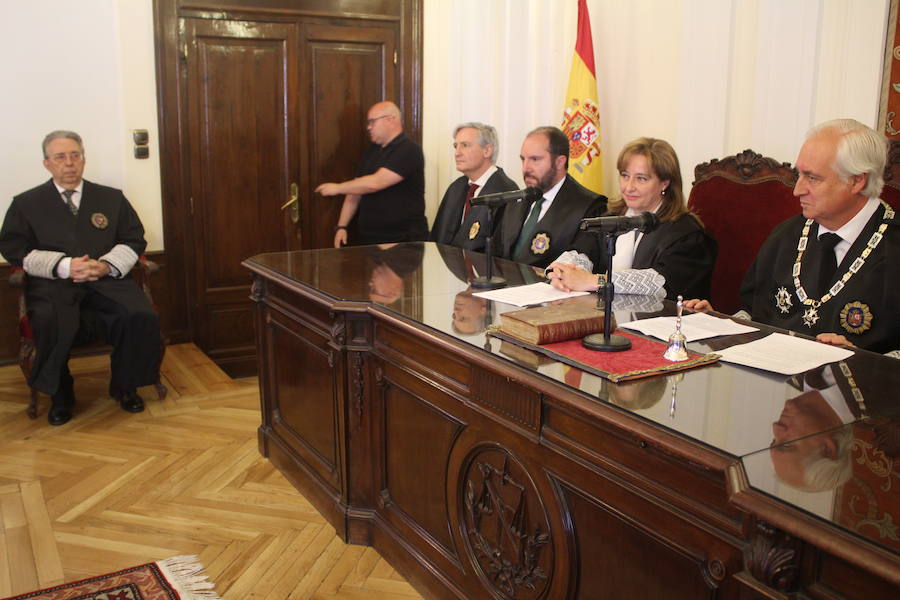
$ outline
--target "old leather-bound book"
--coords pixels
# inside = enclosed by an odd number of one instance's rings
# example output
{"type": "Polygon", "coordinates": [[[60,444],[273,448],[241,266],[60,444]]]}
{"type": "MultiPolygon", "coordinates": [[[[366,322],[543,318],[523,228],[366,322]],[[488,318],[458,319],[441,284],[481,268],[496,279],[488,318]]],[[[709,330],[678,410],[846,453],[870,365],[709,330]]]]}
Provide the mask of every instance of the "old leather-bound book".
{"type": "Polygon", "coordinates": [[[500,326],[501,331],[511,336],[536,345],[540,345],[570,340],[603,331],[603,311],[598,309],[594,302],[569,302],[525,309],[500,314],[501,321],[500,326]]]}

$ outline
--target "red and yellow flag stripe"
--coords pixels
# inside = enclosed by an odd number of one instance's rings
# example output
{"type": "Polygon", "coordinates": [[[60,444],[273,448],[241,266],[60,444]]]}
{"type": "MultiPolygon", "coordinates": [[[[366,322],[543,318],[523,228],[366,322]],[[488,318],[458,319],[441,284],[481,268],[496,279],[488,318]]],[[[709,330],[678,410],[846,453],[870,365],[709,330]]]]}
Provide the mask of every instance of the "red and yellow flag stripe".
{"type": "Polygon", "coordinates": [[[561,127],[569,138],[570,148],[569,173],[581,184],[597,193],[602,193],[603,177],[600,143],[601,137],[596,74],[590,20],[586,0],[579,0],[578,9],[578,24],[576,44],[572,62],[563,118],[561,127]]]}

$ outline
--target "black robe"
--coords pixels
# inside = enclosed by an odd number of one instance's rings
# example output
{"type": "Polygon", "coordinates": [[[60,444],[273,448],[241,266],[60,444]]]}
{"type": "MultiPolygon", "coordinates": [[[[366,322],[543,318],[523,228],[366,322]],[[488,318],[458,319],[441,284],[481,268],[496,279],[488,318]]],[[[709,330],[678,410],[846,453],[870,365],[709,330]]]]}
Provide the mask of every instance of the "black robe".
{"type": "MultiPolygon", "coordinates": [[[[31,386],[49,395],[56,392],[72,346],[93,337],[88,331],[102,329],[96,316],[81,310],[81,304],[89,293],[95,292],[138,315],[144,333],[137,336],[139,348],[130,343],[127,349],[113,349],[113,387],[129,389],[157,382],[162,348],[157,317],[145,295],[128,275],[122,279],[107,277],[94,282],[75,283],[70,279],[27,278],[26,301],[30,321],[35,332],[37,355],[29,380],[31,386]]],[[[118,244],[125,244],[139,255],[145,250],[144,230],[139,218],[120,190],[84,181],[77,218],[70,213],[51,180],[15,197],[7,212],[0,234],[0,252],[13,266],[21,266],[26,255],[34,249],[61,252],[70,257],[86,255],[97,260],[118,244]]]]}
{"type": "MultiPolygon", "coordinates": [[[[443,197],[431,231],[431,240],[443,244],[447,244],[477,251],[483,251],[488,233],[487,220],[489,208],[485,206],[473,206],[463,222],[463,214],[468,187],[468,177],[461,176],[449,185],[443,197]]],[[[519,186],[504,173],[500,167],[485,182],[483,189],[478,190],[478,195],[483,195],[516,190],[519,186]]],[[[496,233],[504,211],[504,206],[495,209],[492,218],[493,228],[496,233]]]]}
{"type": "MultiPolygon", "coordinates": [[[[891,219],[880,243],[839,293],[817,309],[819,319],[810,326],[804,325],[803,316],[808,307],[802,304],[797,296],[792,274],[799,239],[806,220],[802,215],[797,215],[777,226],[763,245],[745,277],[741,289],[742,305],[756,321],[810,335],[829,332],[840,334],[859,347],[881,353],[900,349],[900,318],[896,315],[900,304],[900,223],[895,217],[891,219]]],[[[880,206],[849,250],[829,286],[844,274],[866,246],[872,234],[883,221],[885,209],[880,206]]],[[[801,263],[801,284],[808,290],[818,278],[816,251],[818,224],[813,224],[809,231],[808,246],[801,263]]]]}
{"type": "Polygon", "coordinates": [[[605,213],[608,198],[593,192],[582,186],[568,174],[546,214],[537,222],[531,237],[531,243],[514,255],[515,246],[531,208],[532,203],[521,200],[507,206],[500,227],[500,238],[499,255],[505,258],[543,268],[547,266],[566,249],[570,246],[579,230],[579,224],[583,218],[595,217],[605,213]]]}
{"type": "MultiPolygon", "coordinates": [[[[692,214],[686,213],[674,221],[661,223],[654,231],[642,235],[634,256],[632,269],[653,269],[665,278],[666,297],[673,300],[680,294],[685,298],[709,298],[712,273],[717,255],[717,243],[692,214]]],[[[605,273],[607,262],[604,236],[582,231],[578,235],[569,250],[575,250],[589,257],[593,263],[594,273],[605,273]]],[[[633,235],[629,232],[623,235],[633,235]]]]}

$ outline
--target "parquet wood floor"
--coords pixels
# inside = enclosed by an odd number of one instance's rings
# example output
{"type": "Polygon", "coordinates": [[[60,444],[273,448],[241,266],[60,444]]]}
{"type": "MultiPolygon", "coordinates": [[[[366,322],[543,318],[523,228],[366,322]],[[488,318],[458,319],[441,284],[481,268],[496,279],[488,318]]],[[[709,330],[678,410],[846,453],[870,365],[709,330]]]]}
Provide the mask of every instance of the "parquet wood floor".
{"type": "Polygon", "coordinates": [[[151,387],[140,390],[148,409],[137,415],[125,413],[107,396],[108,358],[86,357],[70,360],[78,402],[74,419],[60,428],[46,424],[46,398],[39,419],[32,421],[25,414],[28,392],[18,366],[0,367],[0,598],[176,555],[197,554],[225,600],[366,599],[405,599],[421,597],[371,548],[345,545],[312,506],[258,453],[256,431],[260,422],[257,379],[231,380],[192,344],[169,346],[162,371],[169,395],[160,403],[151,387]]]}

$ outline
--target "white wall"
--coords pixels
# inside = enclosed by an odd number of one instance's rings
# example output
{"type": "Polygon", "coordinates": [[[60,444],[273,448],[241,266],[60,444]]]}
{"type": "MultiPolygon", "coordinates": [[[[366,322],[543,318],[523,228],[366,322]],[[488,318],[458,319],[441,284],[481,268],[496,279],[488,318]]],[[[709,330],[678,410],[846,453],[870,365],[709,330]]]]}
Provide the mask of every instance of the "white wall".
{"type": "Polygon", "coordinates": [[[43,166],[40,145],[44,134],[56,129],[71,129],[81,134],[85,143],[87,179],[123,189],[140,215],[146,229],[149,251],[163,248],[152,14],[152,0],[36,0],[3,3],[6,26],[0,41],[0,110],[4,143],[0,147],[0,162],[4,167],[0,183],[0,214],[4,214],[13,196],[50,179],[43,166]],[[133,159],[130,129],[148,129],[150,133],[150,159],[133,159]]]}

